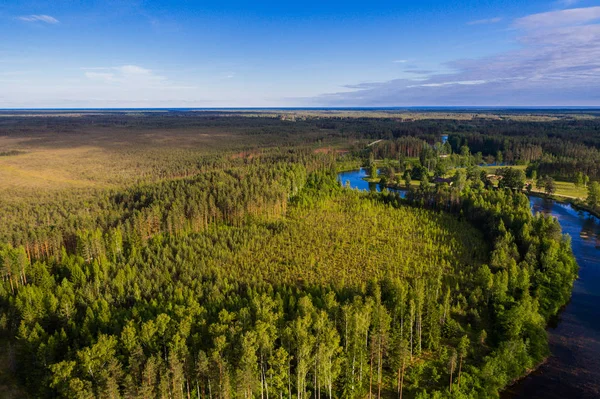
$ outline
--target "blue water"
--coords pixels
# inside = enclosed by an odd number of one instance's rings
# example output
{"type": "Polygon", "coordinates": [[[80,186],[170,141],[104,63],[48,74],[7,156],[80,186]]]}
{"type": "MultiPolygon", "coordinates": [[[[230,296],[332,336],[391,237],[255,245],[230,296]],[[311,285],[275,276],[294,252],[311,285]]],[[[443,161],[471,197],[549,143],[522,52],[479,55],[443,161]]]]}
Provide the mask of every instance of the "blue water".
{"type": "MultiPolygon", "coordinates": [[[[338,181],[343,185],[349,184],[351,188],[360,190],[365,191],[372,191],[381,192],[385,187],[379,184],[371,183],[364,180],[368,175],[365,169],[361,168],[361,169],[355,171],[343,172],[338,174],[338,181]]],[[[404,198],[406,194],[406,190],[401,190],[386,188],[390,191],[399,193],[400,197],[404,198]]]]}
{"type": "Polygon", "coordinates": [[[600,220],[586,212],[578,211],[569,205],[558,203],[537,197],[530,197],[532,212],[542,212],[556,217],[562,227],[562,231],[571,237],[573,252],[580,268],[579,277],[574,286],[571,301],[560,315],[557,325],[548,329],[549,340],[552,357],[537,370],[508,390],[503,398],[600,398],[600,220]]]}
{"type": "MultiPolygon", "coordinates": [[[[501,398],[538,398],[543,399],[600,398],[600,220],[587,212],[578,211],[569,205],[531,196],[530,201],[532,212],[540,212],[551,215],[559,221],[563,232],[571,237],[572,249],[580,269],[579,278],[575,283],[571,300],[561,313],[557,322],[548,329],[551,358],[534,372],[505,391],[501,398]]],[[[381,191],[379,185],[372,185],[361,179],[368,175],[362,170],[340,173],[337,179],[344,184],[348,181],[352,189],[381,191]]]]}

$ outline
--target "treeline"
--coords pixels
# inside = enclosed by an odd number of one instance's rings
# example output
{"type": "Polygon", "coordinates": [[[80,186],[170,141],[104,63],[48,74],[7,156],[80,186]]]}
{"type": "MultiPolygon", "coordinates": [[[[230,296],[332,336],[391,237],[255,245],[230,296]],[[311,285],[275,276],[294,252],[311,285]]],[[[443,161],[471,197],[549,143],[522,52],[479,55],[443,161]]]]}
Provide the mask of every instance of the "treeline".
{"type": "Polygon", "coordinates": [[[472,121],[423,121],[399,122],[391,120],[381,120],[369,129],[362,129],[360,124],[343,131],[352,130],[355,135],[370,139],[384,139],[384,141],[373,146],[371,151],[377,159],[398,159],[404,157],[420,157],[422,152],[435,145],[439,145],[439,155],[462,154],[465,146],[476,159],[476,163],[499,164],[534,164],[539,175],[548,175],[565,180],[574,180],[578,173],[583,173],[595,180],[600,178],[600,123],[596,120],[573,120],[567,119],[544,122],[521,122],[505,120],[501,121],[476,119],[472,121]],[[442,145],[442,136],[447,136],[447,144],[442,145]]]}
{"type": "Polygon", "coordinates": [[[289,199],[301,189],[308,172],[318,169],[333,167],[331,157],[299,150],[281,153],[275,151],[250,160],[236,159],[208,163],[203,168],[203,172],[188,178],[164,180],[158,183],[138,185],[124,190],[97,190],[92,200],[90,194],[78,195],[77,191],[55,193],[37,202],[12,202],[4,204],[0,217],[3,228],[0,232],[0,241],[16,246],[23,246],[30,260],[59,257],[63,246],[72,251],[86,239],[78,236],[78,232],[99,230],[100,236],[111,228],[120,227],[125,234],[134,235],[144,242],[158,232],[174,233],[201,230],[214,221],[238,224],[251,215],[266,215],[277,216],[284,213],[289,199]]]}
{"type": "MultiPolygon", "coordinates": [[[[571,251],[569,237],[561,234],[560,224],[553,218],[544,216],[539,213],[532,217],[528,199],[518,188],[507,187],[495,190],[482,190],[481,177],[477,172],[477,167],[466,173],[471,178],[453,187],[443,183],[435,186],[423,185],[416,189],[410,188],[405,201],[416,206],[444,210],[459,214],[465,219],[482,228],[488,239],[493,240],[494,246],[490,263],[491,270],[498,277],[504,276],[505,281],[525,280],[525,290],[513,291],[517,298],[509,298],[508,302],[516,303],[520,295],[531,294],[533,299],[537,301],[536,308],[546,321],[560,309],[569,299],[573,282],[577,275],[577,266],[571,251]],[[462,191],[458,196],[455,191],[462,191]]],[[[510,306],[505,299],[494,307],[504,313],[510,306]]]]}
{"type": "MultiPolygon", "coordinates": [[[[496,118],[475,118],[470,120],[434,119],[413,120],[398,112],[397,117],[380,118],[364,116],[360,117],[348,117],[307,115],[295,118],[284,118],[276,114],[266,115],[238,112],[169,112],[138,115],[117,114],[83,115],[77,118],[64,116],[38,117],[5,116],[0,123],[0,135],[26,139],[32,137],[47,145],[54,145],[58,142],[69,144],[70,140],[81,141],[81,131],[86,131],[92,126],[87,144],[105,146],[115,149],[114,142],[124,139],[144,142],[148,133],[174,134],[189,139],[200,129],[219,133],[232,132],[236,135],[236,142],[246,142],[248,148],[267,147],[301,146],[305,144],[335,143],[359,140],[352,149],[361,152],[366,141],[386,140],[373,148],[378,158],[419,157],[424,143],[431,145],[440,142],[443,136],[448,136],[449,149],[444,154],[460,154],[462,146],[467,146],[473,155],[480,154],[481,160],[489,163],[523,164],[533,162],[539,163],[539,174],[571,179],[580,171],[594,180],[600,179],[600,118],[578,118],[557,113],[544,115],[549,120],[535,121],[536,115],[523,114],[520,121],[513,115],[501,115],[496,118]]],[[[190,176],[199,172],[187,155],[153,163],[151,172],[144,167],[142,173],[147,178],[157,176],[168,178],[190,176]]],[[[221,138],[211,145],[218,149],[231,149],[232,145],[221,138]]]]}

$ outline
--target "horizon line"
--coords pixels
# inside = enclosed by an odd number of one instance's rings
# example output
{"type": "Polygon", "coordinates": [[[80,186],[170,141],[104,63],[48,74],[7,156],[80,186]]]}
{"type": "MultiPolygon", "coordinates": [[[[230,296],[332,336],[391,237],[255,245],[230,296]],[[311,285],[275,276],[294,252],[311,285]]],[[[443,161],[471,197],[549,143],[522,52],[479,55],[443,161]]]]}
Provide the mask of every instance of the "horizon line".
{"type": "Polygon", "coordinates": [[[463,109],[474,110],[510,110],[514,109],[527,110],[548,110],[546,109],[559,110],[563,109],[572,110],[600,110],[600,105],[594,106],[578,106],[556,105],[547,106],[535,105],[527,105],[477,106],[471,105],[449,106],[438,106],[417,105],[413,106],[317,106],[313,107],[303,106],[259,107],[150,107],[18,107],[0,108],[0,112],[9,111],[102,111],[155,110],[166,111],[173,110],[200,111],[223,110],[409,110],[420,109],[424,110],[431,109],[450,109],[459,110],[463,109]]]}

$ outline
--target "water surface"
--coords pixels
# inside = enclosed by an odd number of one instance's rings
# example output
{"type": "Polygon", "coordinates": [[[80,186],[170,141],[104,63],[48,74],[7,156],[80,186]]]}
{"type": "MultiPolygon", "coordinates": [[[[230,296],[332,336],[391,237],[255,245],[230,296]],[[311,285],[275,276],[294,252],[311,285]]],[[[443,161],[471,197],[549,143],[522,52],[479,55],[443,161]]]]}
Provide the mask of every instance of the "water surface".
{"type": "MultiPolygon", "coordinates": [[[[350,188],[366,191],[374,191],[381,192],[385,187],[379,184],[373,183],[369,183],[363,179],[368,176],[366,169],[362,168],[354,171],[342,172],[338,174],[338,180],[343,186],[348,184],[350,188]]],[[[399,193],[402,198],[404,198],[406,194],[406,190],[386,188],[390,191],[399,193]]]]}

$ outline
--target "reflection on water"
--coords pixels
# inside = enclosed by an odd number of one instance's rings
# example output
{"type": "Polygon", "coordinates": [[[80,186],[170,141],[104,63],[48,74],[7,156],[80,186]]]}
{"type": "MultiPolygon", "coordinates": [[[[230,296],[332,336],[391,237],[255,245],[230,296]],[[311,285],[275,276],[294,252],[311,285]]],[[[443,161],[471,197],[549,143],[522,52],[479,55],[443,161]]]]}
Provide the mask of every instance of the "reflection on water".
{"type": "MultiPolygon", "coordinates": [[[[367,182],[364,178],[368,176],[368,175],[365,169],[361,168],[360,170],[355,171],[343,172],[338,174],[338,181],[343,185],[348,185],[352,188],[364,191],[374,191],[381,192],[385,187],[379,184],[367,182]]],[[[388,189],[390,191],[400,193],[400,197],[404,198],[406,194],[406,190],[388,189]]]]}
{"type": "Polygon", "coordinates": [[[563,232],[571,236],[573,251],[580,267],[579,278],[575,283],[571,301],[560,315],[558,326],[549,328],[548,333],[552,355],[548,361],[537,370],[504,393],[503,398],[600,398],[600,220],[586,212],[579,211],[566,204],[562,204],[531,196],[530,201],[533,212],[542,212],[556,217],[561,225],[563,232]]]}
{"type": "MultiPolygon", "coordinates": [[[[542,399],[600,398],[600,220],[587,212],[579,211],[566,204],[562,204],[537,197],[530,197],[532,212],[541,212],[557,218],[561,225],[563,233],[570,235],[574,254],[580,267],[579,278],[575,283],[571,301],[548,329],[549,341],[552,355],[545,364],[502,394],[502,398],[538,398],[542,399]]],[[[362,190],[375,190],[380,191],[381,187],[371,186],[361,178],[368,176],[365,170],[340,173],[338,178],[342,184],[350,183],[350,187],[362,190]]]]}
{"type": "Polygon", "coordinates": [[[338,180],[344,185],[348,184],[352,188],[361,190],[366,191],[382,191],[378,184],[370,183],[364,180],[368,175],[365,169],[361,168],[361,169],[357,171],[343,172],[338,175],[338,180]]]}

